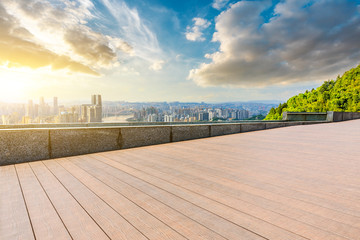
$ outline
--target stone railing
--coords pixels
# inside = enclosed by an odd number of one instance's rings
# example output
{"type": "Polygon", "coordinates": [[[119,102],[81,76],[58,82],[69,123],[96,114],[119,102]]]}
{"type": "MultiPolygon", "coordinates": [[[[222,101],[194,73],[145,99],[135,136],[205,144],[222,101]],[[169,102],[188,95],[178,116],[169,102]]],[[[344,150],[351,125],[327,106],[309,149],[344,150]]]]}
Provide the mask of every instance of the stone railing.
{"type": "Polygon", "coordinates": [[[0,129],[0,165],[4,165],[39,160],[64,157],[98,152],[116,150],[151,145],[167,143],[237,133],[269,129],[274,128],[306,124],[322,123],[327,121],[308,121],[304,122],[290,121],[273,122],[261,121],[263,122],[247,123],[202,124],[173,125],[129,126],[110,126],[88,127],[44,128],[24,128],[0,129]]]}
{"type": "Polygon", "coordinates": [[[360,112],[339,112],[330,111],[326,112],[284,112],[283,115],[283,120],[286,121],[324,121],[335,122],[349,120],[356,119],[360,119],[360,112]]]}
{"type": "Polygon", "coordinates": [[[4,165],[25,162],[79,155],[84,154],[107,151],[124,149],[143,146],[167,143],[202,138],[261,130],[298,125],[334,122],[355,119],[360,119],[360,112],[354,112],[298,113],[288,112],[284,114],[284,121],[262,121],[227,123],[195,124],[164,124],[154,123],[145,126],[138,123],[119,124],[113,123],[70,124],[36,124],[24,125],[0,126],[0,165],[4,165]]]}

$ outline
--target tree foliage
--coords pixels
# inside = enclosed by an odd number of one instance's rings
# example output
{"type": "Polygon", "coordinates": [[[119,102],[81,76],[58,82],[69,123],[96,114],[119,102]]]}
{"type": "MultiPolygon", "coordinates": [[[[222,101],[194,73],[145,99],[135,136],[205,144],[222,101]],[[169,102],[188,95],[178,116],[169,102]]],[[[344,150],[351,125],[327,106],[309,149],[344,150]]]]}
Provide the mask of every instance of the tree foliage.
{"type": "Polygon", "coordinates": [[[310,91],[306,91],[290,98],[286,103],[281,104],[276,108],[271,109],[265,119],[266,120],[282,120],[282,113],[286,111],[291,112],[324,112],[328,111],[351,112],[356,112],[360,111],[360,65],[344,73],[342,77],[338,76],[336,80],[332,80],[326,81],[319,87],[310,91]]]}
{"type": "Polygon", "coordinates": [[[266,116],[265,116],[261,114],[257,115],[256,115],[246,119],[244,120],[264,120],[266,116]]]}

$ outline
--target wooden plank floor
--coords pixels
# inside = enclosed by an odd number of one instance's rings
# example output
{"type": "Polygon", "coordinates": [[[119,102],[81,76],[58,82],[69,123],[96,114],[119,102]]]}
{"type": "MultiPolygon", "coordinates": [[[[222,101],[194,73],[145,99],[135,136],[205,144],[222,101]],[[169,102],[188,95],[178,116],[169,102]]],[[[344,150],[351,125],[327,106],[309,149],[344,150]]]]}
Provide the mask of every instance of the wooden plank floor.
{"type": "Polygon", "coordinates": [[[283,240],[306,239],[323,240],[342,239],[355,240],[360,239],[360,119],[346,122],[290,127],[145,147],[14,165],[0,167],[0,239],[132,239],[279,239],[283,240]]]}

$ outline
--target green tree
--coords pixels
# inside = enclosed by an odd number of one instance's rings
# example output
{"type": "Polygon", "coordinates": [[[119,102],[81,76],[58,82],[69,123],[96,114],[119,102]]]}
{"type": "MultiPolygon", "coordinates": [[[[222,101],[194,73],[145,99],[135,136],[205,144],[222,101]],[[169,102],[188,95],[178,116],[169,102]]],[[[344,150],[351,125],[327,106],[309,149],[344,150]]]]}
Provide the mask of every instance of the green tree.
{"type": "Polygon", "coordinates": [[[315,112],[338,111],[356,112],[360,110],[360,65],[346,72],[345,72],[343,76],[338,76],[336,80],[332,80],[326,81],[319,87],[310,91],[306,90],[305,92],[292,97],[285,103],[281,104],[276,108],[271,109],[265,119],[266,120],[281,120],[283,111],[296,112],[315,112]]]}

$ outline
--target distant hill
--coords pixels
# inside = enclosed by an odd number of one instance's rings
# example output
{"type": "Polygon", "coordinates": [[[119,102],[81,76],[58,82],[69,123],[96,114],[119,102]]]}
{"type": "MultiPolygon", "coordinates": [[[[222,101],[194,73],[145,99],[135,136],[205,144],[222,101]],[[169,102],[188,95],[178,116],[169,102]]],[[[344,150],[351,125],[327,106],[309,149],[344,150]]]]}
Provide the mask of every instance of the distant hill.
{"type": "Polygon", "coordinates": [[[338,76],[336,80],[325,81],[320,87],[305,92],[290,98],[286,103],[279,104],[278,108],[272,108],[264,120],[281,120],[283,111],[296,112],[324,112],[329,111],[352,112],[356,112],[360,111],[360,65],[346,72],[342,77],[338,76]]]}

